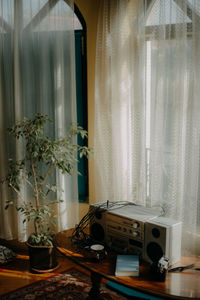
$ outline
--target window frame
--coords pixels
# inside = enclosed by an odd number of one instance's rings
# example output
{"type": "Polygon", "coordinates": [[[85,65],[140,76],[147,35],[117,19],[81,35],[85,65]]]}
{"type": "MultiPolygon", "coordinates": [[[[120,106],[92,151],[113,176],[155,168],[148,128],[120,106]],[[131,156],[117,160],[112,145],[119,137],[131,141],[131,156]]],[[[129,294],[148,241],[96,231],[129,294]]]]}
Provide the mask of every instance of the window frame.
{"type": "MultiPolygon", "coordinates": [[[[88,130],[88,112],[87,89],[87,49],[86,45],[87,31],[86,23],[78,7],[74,3],[74,12],[82,26],[82,30],[75,30],[75,42],[76,62],[76,76],[77,106],[77,121],[78,125],[82,127],[86,130],[88,130]],[[80,72],[78,80],[78,72],[80,72]],[[79,55],[79,57],[76,56],[79,55]]],[[[78,175],[78,189],[79,201],[80,203],[89,201],[88,196],[89,198],[89,190],[88,167],[88,160],[84,157],[79,159],[78,166],[78,172],[82,175],[78,175]]],[[[81,139],[77,142],[84,146],[88,146],[87,140],[82,141],[81,139]]]]}

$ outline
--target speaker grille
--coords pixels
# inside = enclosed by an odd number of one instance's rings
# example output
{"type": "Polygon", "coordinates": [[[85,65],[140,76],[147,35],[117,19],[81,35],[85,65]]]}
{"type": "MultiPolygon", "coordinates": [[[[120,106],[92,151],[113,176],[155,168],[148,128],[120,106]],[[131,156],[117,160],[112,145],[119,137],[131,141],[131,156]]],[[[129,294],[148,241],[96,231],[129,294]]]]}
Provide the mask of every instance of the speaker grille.
{"type": "Polygon", "coordinates": [[[153,237],[158,238],[160,237],[160,230],[158,228],[154,228],[153,227],[152,232],[153,237]]]}
{"type": "Polygon", "coordinates": [[[163,251],[160,245],[154,242],[150,242],[147,246],[147,249],[146,249],[148,257],[154,262],[159,260],[163,255],[163,251]]]}
{"type": "Polygon", "coordinates": [[[93,223],[90,227],[90,234],[93,239],[99,241],[103,241],[105,236],[104,228],[98,223],[93,223]]]}

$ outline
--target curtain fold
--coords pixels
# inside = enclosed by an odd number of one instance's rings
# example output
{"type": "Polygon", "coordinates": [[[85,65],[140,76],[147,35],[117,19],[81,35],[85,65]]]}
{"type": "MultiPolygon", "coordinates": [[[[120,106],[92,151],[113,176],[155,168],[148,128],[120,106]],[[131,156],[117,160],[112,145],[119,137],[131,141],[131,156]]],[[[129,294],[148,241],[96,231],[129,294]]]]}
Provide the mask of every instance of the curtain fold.
{"type": "Polygon", "coordinates": [[[102,1],[100,9],[97,40],[96,69],[95,114],[95,177],[96,182],[95,186],[96,200],[101,201],[111,200],[116,201],[123,200],[140,202],[144,198],[145,186],[145,152],[144,145],[145,139],[144,108],[144,101],[142,85],[142,80],[144,76],[143,60],[143,56],[139,55],[139,51],[144,52],[144,32],[139,37],[138,32],[144,29],[138,25],[144,16],[140,14],[141,8],[143,1],[120,1],[102,1]],[[137,69],[137,73],[133,71],[137,69]]]}
{"type": "Polygon", "coordinates": [[[99,13],[96,64],[95,115],[95,189],[96,201],[117,201],[121,200],[130,201],[148,206],[162,206],[166,216],[183,221],[183,231],[182,248],[187,252],[199,253],[200,216],[199,171],[200,120],[199,122],[200,103],[199,99],[200,87],[198,81],[200,69],[199,57],[200,49],[200,21],[199,17],[200,9],[198,1],[192,0],[177,1],[173,0],[134,1],[118,0],[101,1],[99,13]]]}
{"type": "MultiPolygon", "coordinates": [[[[18,120],[28,117],[32,117],[37,113],[47,114],[53,122],[46,130],[52,137],[59,138],[65,135],[70,126],[71,122],[76,122],[75,64],[74,23],[74,14],[73,1],[50,0],[0,0],[0,108],[0,120],[1,124],[0,129],[1,138],[0,161],[0,177],[2,178],[6,175],[8,158],[13,154],[18,158],[23,154],[23,145],[10,141],[7,135],[6,129],[12,125],[18,120]]],[[[54,178],[63,190],[61,198],[65,201],[54,208],[58,215],[58,231],[72,227],[78,222],[78,203],[77,180],[76,175],[73,176],[63,175],[59,172],[54,174],[54,178]]],[[[32,230],[26,224],[22,224],[22,217],[13,209],[4,210],[5,202],[8,197],[14,197],[5,186],[0,186],[1,208],[0,212],[1,216],[0,237],[8,239],[17,238],[22,241],[26,240],[32,230]]],[[[22,194],[27,200],[30,196],[28,189],[24,186],[22,194]]]]}

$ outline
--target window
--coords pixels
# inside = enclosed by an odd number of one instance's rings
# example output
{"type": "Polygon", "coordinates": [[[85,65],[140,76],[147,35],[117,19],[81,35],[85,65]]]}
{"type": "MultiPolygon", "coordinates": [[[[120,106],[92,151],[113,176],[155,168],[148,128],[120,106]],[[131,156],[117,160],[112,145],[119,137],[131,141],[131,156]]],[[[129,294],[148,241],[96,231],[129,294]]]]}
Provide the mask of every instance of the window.
{"type": "MultiPolygon", "coordinates": [[[[173,105],[175,89],[173,82],[176,82],[176,64],[178,57],[177,55],[180,49],[180,35],[185,33],[183,24],[187,24],[187,30],[185,42],[187,42],[188,47],[186,55],[189,55],[191,48],[191,41],[190,37],[192,28],[192,14],[191,10],[184,2],[169,0],[162,1],[158,0],[152,1],[151,0],[146,2],[148,5],[146,13],[146,74],[145,83],[146,119],[146,148],[147,166],[146,170],[147,174],[147,200],[151,195],[151,184],[150,179],[151,167],[152,139],[155,138],[155,128],[153,128],[154,119],[159,117],[154,114],[155,108],[155,99],[157,99],[160,87],[160,94],[166,94],[163,99],[166,103],[164,107],[166,113],[160,116],[165,118],[165,130],[166,134],[163,138],[163,144],[165,160],[164,169],[165,176],[163,188],[163,199],[167,198],[168,189],[171,183],[170,175],[171,164],[173,160],[173,136],[172,122],[177,116],[174,110],[173,105]],[[187,7],[188,14],[185,13],[187,7]]],[[[187,2],[190,6],[192,0],[187,2]]]]}
{"type": "Polygon", "coordinates": [[[199,79],[200,75],[199,58],[200,48],[199,1],[193,0],[163,0],[123,1],[109,3],[105,2],[100,11],[97,47],[95,108],[95,144],[96,157],[95,174],[96,185],[95,195],[98,200],[111,199],[115,201],[125,200],[148,206],[155,206],[164,208],[165,216],[177,220],[181,220],[183,225],[183,249],[194,253],[199,251],[199,242],[200,174],[199,156],[200,152],[200,124],[199,120],[200,104],[199,98],[200,90],[199,79]]]}
{"type": "MultiPolygon", "coordinates": [[[[20,37],[18,42],[19,56],[20,82],[20,97],[23,98],[23,104],[30,100],[31,105],[27,105],[24,115],[29,116],[34,112],[42,111],[49,114],[51,119],[54,119],[56,114],[58,120],[57,133],[62,134],[63,121],[59,116],[65,111],[67,115],[68,103],[64,106],[65,99],[71,97],[70,85],[72,80],[69,75],[70,71],[71,47],[70,43],[72,30],[75,29],[75,48],[76,70],[77,123],[87,130],[87,81],[86,58],[86,24],[78,8],[75,5],[74,14],[67,2],[54,0],[53,1],[45,0],[18,1],[17,6],[17,12],[23,16],[23,20],[19,26],[20,37]],[[60,102],[56,109],[55,98],[57,103],[60,102]],[[61,42],[62,47],[58,47],[61,42]],[[27,33],[32,32],[31,36],[27,33]],[[46,106],[49,106],[47,111],[46,106]]],[[[5,51],[3,61],[1,64],[2,72],[6,63],[13,71],[15,67],[12,60],[13,54],[13,50],[12,33],[14,25],[14,17],[15,1],[10,0],[6,9],[2,10],[4,17],[0,19],[2,22],[1,31],[6,30],[6,32],[1,32],[5,38],[2,43],[9,51],[5,51]]],[[[78,175],[79,201],[85,201],[88,196],[88,164],[86,159],[82,158],[78,165],[78,171],[83,175],[78,175]]],[[[6,98],[10,98],[13,91],[9,88],[5,88],[6,98]]],[[[1,79],[10,83],[12,79],[4,78],[4,74],[1,79]]],[[[69,103],[69,115],[72,109],[69,103]]],[[[78,143],[83,143],[81,138],[78,143]]],[[[13,86],[14,90],[14,81],[12,76],[13,86]]],[[[14,72],[9,73],[13,76],[14,72]]]]}

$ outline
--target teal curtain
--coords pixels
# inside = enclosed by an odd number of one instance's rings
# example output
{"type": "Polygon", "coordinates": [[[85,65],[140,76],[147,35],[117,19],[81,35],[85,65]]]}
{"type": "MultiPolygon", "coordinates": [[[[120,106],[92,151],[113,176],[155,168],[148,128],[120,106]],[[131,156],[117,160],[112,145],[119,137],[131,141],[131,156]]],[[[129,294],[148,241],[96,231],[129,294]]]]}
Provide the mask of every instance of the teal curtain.
{"type": "MultiPolygon", "coordinates": [[[[76,87],[77,109],[77,121],[80,126],[87,130],[88,129],[87,114],[87,81],[86,58],[86,48],[84,45],[86,37],[86,34],[84,29],[80,30],[75,30],[75,46],[76,68],[76,87]]],[[[88,161],[86,157],[82,157],[78,163],[78,172],[80,173],[78,176],[78,182],[79,202],[84,202],[88,200],[89,191],[88,190],[88,161]]],[[[84,146],[88,146],[87,140],[83,139],[78,135],[78,144],[84,146]]]]}

